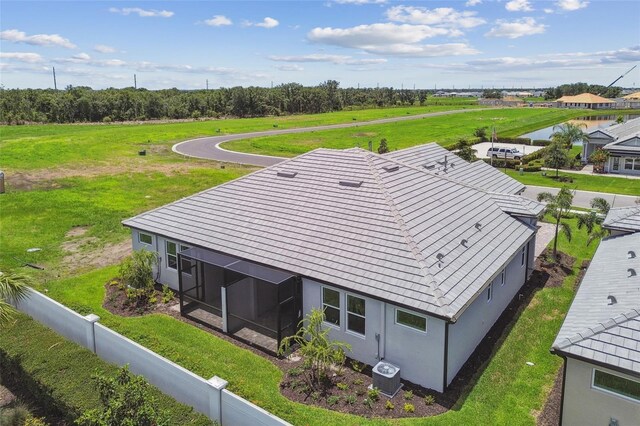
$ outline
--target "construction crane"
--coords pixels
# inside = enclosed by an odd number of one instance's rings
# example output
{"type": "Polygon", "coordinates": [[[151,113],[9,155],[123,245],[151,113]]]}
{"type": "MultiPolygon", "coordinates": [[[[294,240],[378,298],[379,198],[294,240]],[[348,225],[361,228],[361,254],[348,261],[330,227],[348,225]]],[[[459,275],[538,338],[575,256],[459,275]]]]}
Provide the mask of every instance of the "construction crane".
{"type": "Polygon", "coordinates": [[[635,65],[627,71],[616,79],[610,84],[600,93],[598,94],[599,96],[603,94],[607,91],[607,89],[614,85],[614,84],[624,77],[629,73],[634,70],[637,66],[638,65],[635,65]]]}

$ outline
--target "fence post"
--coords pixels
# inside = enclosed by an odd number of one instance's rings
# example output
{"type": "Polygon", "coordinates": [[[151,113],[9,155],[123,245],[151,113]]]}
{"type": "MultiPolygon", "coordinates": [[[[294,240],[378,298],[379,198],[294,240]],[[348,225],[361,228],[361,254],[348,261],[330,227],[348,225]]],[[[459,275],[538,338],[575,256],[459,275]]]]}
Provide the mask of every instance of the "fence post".
{"type": "Polygon", "coordinates": [[[100,317],[94,314],[90,314],[84,317],[87,321],[88,327],[87,325],[86,347],[90,350],[95,354],[96,353],[95,332],[95,322],[99,321],[100,317]]]}
{"type": "Polygon", "coordinates": [[[225,389],[228,384],[227,381],[217,376],[215,376],[207,381],[211,387],[209,399],[210,401],[210,410],[209,417],[213,420],[222,426],[222,390],[225,389]]]}

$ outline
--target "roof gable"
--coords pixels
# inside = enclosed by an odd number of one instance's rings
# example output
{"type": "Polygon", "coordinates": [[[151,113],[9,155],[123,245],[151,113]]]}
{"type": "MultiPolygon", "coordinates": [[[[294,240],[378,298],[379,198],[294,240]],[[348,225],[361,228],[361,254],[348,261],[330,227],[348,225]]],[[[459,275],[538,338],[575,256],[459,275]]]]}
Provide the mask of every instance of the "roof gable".
{"type": "Polygon", "coordinates": [[[640,231],[640,206],[633,206],[631,207],[611,208],[608,213],[603,222],[603,227],[610,229],[632,231],[640,231]]]}

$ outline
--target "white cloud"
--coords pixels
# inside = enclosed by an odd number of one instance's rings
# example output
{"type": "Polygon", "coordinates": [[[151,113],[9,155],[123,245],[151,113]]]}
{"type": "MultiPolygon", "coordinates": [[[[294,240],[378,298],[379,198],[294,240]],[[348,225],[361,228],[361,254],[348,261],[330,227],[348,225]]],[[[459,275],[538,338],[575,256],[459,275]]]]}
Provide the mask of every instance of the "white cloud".
{"type": "Polygon", "coordinates": [[[341,4],[351,4],[355,5],[374,4],[383,4],[387,3],[387,0],[334,0],[334,3],[341,4]]]}
{"type": "Polygon", "coordinates": [[[465,4],[466,7],[472,7],[477,5],[482,4],[482,0],[468,0],[465,4]]]}
{"type": "Polygon", "coordinates": [[[279,25],[279,21],[273,18],[269,17],[265,17],[263,21],[263,22],[254,24],[255,26],[270,29],[278,26],[279,25]]]}
{"type": "Polygon", "coordinates": [[[588,6],[589,2],[585,0],[558,0],[556,4],[560,9],[567,11],[573,11],[584,8],[588,6]]]}
{"type": "Polygon", "coordinates": [[[164,10],[147,9],[137,8],[139,7],[131,8],[117,8],[111,7],[108,12],[120,14],[126,16],[132,14],[136,14],[141,17],[156,17],[169,18],[173,16],[175,12],[164,10]]]}
{"type": "Polygon", "coordinates": [[[45,46],[51,47],[52,46],[56,46],[73,49],[77,46],[68,40],[69,39],[64,38],[57,34],[38,34],[29,36],[24,32],[15,29],[11,29],[0,32],[0,39],[18,43],[24,43],[32,45],[45,46]]]}
{"type": "Polygon", "coordinates": [[[543,9],[544,13],[549,14],[555,13],[554,12],[554,10],[550,8],[545,8],[543,9]]]}
{"type": "Polygon", "coordinates": [[[42,56],[36,53],[24,52],[0,52],[0,59],[6,59],[13,60],[26,63],[36,63],[43,62],[42,56]]]}
{"type": "Polygon", "coordinates": [[[209,19],[208,19],[204,21],[206,25],[218,27],[221,26],[225,26],[232,25],[232,21],[230,19],[223,15],[216,15],[209,19]]]}
{"type": "Polygon", "coordinates": [[[506,10],[513,12],[524,11],[532,11],[534,10],[529,1],[527,0],[512,0],[508,2],[505,5],[506,10]]]}
{"type": "Polygon", "coordinates": [[[93,50],[100,53],[115,53],[116,51],[117,50],[113,47],[107,45],[103,45],[100,44],[96,45],[95,45],[93,50]]]}
{"type": "Polygon", "coordinates": [[[286,65],[281,65],[277,66],[277,69],[281,71],[293,71],[297,72],[304,71],[304,69],[302,66],[295,64],[284,64],[286,65]]]}
{"type": "Polygon", "coordinates": [[[373,58],[357,59],[350,56],[344,55],[318,54],[308,54],[310,55],[292,56],[269,56],[270,60],[282,62],[297,62],[301,63],[308,62],[327,62],[335,64],[356,65],[370,65],[386,63],[388,59],[380,58],[373,58]]]}
{"type": "Polygon", "coordinates": [[[454,29],[440,28],[424,25],[417,25],[386,23],[377,23],[379,24],[364,25],[348,28],[316,28],[310,31],[307,36],[310,41],[320,43],[348,48],[358,49],[368,53],[403,56],[442,56],[472,54],[478,53],[478,51],[463,43],[453,43],[437,45],[420,45],[419,42],[432,37],[444,35],[459,35],[459,30],[454,29]]]}
{"type": "Polygon", "coordinates": [[[542,24],[537,23],[534,18],[528,17],[527,17],[513,21],[499,20],[496,21],[496,25],[488,33],[484,34],[489,37],[503,37],[511,39],[519,38],[520,37],[544,33],[546,30],[546,26],[542,24]]]}
{"type": "Polygon", "coordinates": [[[452,8],[442,8],[428,9],[423,7],[403,6],[396,6],[389,8],[386,12],[387,18],[391,21],[403,23],[422,25],[431,25],[449,28],[472,28],[487,22],[484,19],[477,17],[477,12],[473,11],[457,11],[452,8]]]}

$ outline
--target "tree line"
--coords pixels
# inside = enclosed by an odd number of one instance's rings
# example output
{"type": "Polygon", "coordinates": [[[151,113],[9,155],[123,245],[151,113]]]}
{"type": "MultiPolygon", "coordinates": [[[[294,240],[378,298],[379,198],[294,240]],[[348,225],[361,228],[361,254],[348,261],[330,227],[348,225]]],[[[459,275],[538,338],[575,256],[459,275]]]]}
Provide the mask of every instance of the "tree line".
{"type": "Polygon", "coordinates": [[[589,93],[602,96],[606,98],[615,98],[619,97],[623,88],[614,86],[610,87],[599,85],[592,85],[580,82],[579,83],[567,84],[561,85],[547,90],[544,95],[545,100],[555,100],[563,96],[572,96],[584,93],[589,93]]]}
{"type": "Polygon", "coordinates": [[[96,90],[82,86],[77,87],[69,86],[63,90],[43,89],[6,89],[0,86],[0,121],[4,123],[17,124],[28,122],[47,123],[104,122],[142,120],[235,117],[252,117],[320,113],[342,110],[346,107],[384,107],[404,105],[425,104],[429,92],[423,90],[395,89],[390,87],[370,88],[340,88],[337,81],[329,80],[316,86],[305,86],[295,83],[283,84],[272,88],[254,87],[238,87],[188,91],[175,89],[155,90],[130,88],[96,90]]]}

